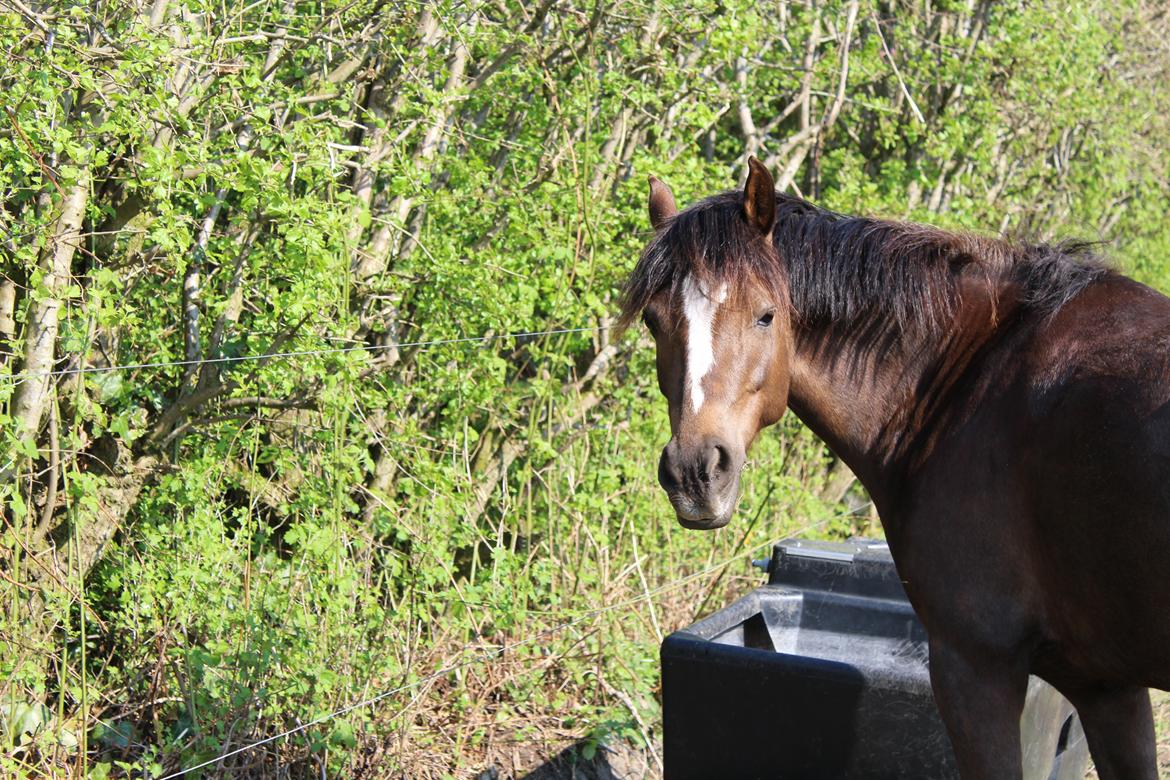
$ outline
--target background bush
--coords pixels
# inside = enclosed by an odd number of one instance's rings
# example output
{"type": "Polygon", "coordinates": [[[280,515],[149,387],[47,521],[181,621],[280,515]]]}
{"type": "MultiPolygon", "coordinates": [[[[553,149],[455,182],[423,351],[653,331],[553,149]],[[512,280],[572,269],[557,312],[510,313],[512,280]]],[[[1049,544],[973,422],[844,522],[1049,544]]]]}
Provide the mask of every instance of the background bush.
{"type": "Polygon", "coordinates": [[[767,541],[798,531],[826,535],[878,532],[844,469],[792,418],[756,446],[737,523],[713,535],[682,532],[653,481],[658,450],[669,434],[645,336],[609,334],[616,290],[647,238],[645,174],[667,179],[682,202],[737,184],[747,153],[766,159],[782,186],[834,209],[1026,236],[1102,239],[1123,268],[1168,288],[1168,19],[1160,2],[820,1],[383,3],[371,0],[23,2],[1,10],[0,226],[4,269],[0,289],[0,590],[0,773],[114,776],[175,771],[399,685],[404,692],[226,762],[211,772],[263,777],[281,763],[302,774],[441,776],[529,763],[573,743],[633,742],[656,760],[658,639],[753,583],[744,562],[767,541]],[[431,678],[432,672],[516,641],[527,645],[431,678]]]}

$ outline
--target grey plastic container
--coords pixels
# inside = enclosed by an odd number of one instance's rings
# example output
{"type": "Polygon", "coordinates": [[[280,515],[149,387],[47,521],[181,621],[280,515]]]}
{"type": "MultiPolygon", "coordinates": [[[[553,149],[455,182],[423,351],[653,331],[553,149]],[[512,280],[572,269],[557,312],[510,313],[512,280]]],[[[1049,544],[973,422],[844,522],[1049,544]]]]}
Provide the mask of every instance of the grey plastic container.
{"type": "MultiPolygon", "coordinates": [[[[935,705],[929,682],[926,634],[909,605],[886,545],[876,542],[830,543],[788,539],[775,547],[769,566],[769,583],[723,609],[665,638],[662,647],[665,779],[672,780],[723,778],[958,778],[951,746],[935,705]]],[[[1084,777],[1089,752],[1072,706],[1045,682],[1032,677],[1021,722],[1025,780],[1070,780],[1084,777]]]]}

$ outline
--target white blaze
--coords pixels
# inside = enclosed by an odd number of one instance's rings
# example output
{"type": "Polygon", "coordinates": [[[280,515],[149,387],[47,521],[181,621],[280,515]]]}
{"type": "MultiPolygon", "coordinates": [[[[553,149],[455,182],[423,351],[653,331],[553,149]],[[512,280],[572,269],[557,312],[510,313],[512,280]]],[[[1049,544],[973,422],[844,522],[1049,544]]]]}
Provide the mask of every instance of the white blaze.
{"type": "Polygon", "coordinates": [[[722,284],[716,296],[712,297],[704,284],[696,284],[689,275],[684,281],[682,293],[683,297],[683,312],[688,325],[687,348],[687,375],[690,386],[690,395],[693,411],[697,414],[706,399],[701,381],[714,366],[715,360],[713,352],[713,327],[718,307],[726,298],[728,285],[722,284]]]}

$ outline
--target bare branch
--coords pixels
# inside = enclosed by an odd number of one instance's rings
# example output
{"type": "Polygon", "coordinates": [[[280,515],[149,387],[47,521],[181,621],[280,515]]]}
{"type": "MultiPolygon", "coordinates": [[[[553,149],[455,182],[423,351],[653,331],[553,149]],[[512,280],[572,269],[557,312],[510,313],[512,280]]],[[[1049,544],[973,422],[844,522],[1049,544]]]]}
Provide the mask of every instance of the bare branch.
{"type": "Polygon", "coordinates": [[[835,122],[844,102],[849,70],[849,55],[852,36],[859,7],[859,0],[853,0],[848,5],[845,31],[840,45],[841,61],[837,90],[830,105],[820,123],[822,133],[827,132],[835,122]]]}
{"type": "Polygon", "coordinates": [[[200,321],[201,313],[200,290],[200,274],[212,231],[217,220],[227,191],[221,187],[215,194],[213,203],[201,224],[197,238],[189,258],[183,286],[185,360],[190,362],[183,381],[184,385],[191,381],[199,370],[197,361],[201,359],[200,338],[200,321]]]}
{"type": "Polygon", "coordinates": [[[919,123],[925,124],[925,119],[909,91],[903,79],[894,57],[891,53],[883,34],[880,21],[871,13],[871,19],[880,41],[884,54],[892,69],[902,93],[907,100],[913,114],[919,123]]]}

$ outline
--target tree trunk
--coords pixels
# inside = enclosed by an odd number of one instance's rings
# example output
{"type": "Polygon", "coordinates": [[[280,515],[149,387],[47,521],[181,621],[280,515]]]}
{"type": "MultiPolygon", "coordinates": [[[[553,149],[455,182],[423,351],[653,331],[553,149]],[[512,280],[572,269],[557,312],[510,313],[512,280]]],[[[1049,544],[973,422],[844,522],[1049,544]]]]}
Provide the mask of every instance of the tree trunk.
{"type": "Polygon", "coordinates": [[[80,229],[90,192],[90,175],[88,169],[83,168],[78,180],[70,187],[62,204],[62,210],[55,227],[51,248],[41,263],[43,294],[34,298],[29,314],[22,372],[27,376],[17,387],[12,405],[14,430],[25,450],[34,445],[50,395],[60,312],[62,306],[61,295],[68,288],[73,255],[81,240],[80,229]]]}

